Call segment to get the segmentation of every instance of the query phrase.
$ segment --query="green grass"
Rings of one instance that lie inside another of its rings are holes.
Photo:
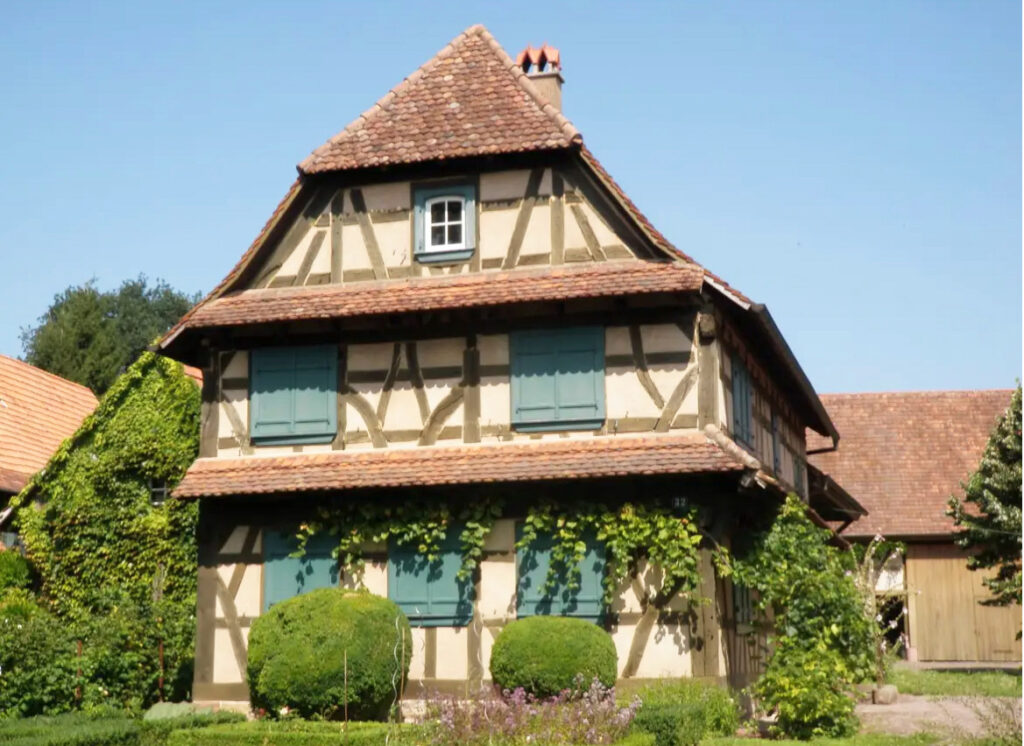
[[[975,672],[967,671],[915,670],[897,667],[893,670],[889,678],[889,683],[894,684],[903,694],[941,696],[1021,696],[1021,669]]]
[[[778,746],[815,744],[841,746],[928,746],[939,742],[938,736],[926,733],[920,733],[912,735],[901,736],[882,734],[859,734],[849,738],[841,739],[820,738],[809,741],[785,740],[761,740],[746,738],[720,738],[706,739],[701,742],[701,746],[753,746],[757,743],[762,743],[768,746]]]

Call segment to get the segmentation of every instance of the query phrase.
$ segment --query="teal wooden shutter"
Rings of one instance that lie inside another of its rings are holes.
[[[337,423],[336,387],[337,383],[337,350],[332,345],[310,347],[264,348],[251,351],[250,374],[250,437],[256,443],[299,443],[328,442],[336,435]]]
[[[732,364],[733,421],[733,433],[736,438],[750,445],[753,440],[751,422],[751,385],[749,373],[744,364],[734,356]]]
[[[526,549],[517,549],[516,557],[518,577],[516,602],[517,616],[549,615],[572,616],[596,621],[602,617],[604,609],[603,594],[603,579],[605,574],[606,556],[604,546],[591,535],[584,537],[587,549],[580,567],[580,587],[571,591],[568,587],[568,577],[564,570],[559,573],[555,586],[549,590],[545,588],[551,563],[551,550],[554,542],[550,536],[538,536]],[[517,542],[522,534],[521,526],[517,526]]]
[[[264,582],[263,603],[264,610],[279,602],[318,588],[339,586],[340,573],[337,561],[330,555],[337,541],[329,535],[317,535],[308,541],[305,554],[301,557],[290,556],[299,546],[293,533],[266,529],[263,536],[263,549],[264,557],[263,578]]]
[[[558,363],[557,336],[550,333],[521,332],[510,334],[512,416],[513,422],[519,424],[556,422],[558,418],[556,386],[556,372]]]
[[[771,417],[772,437],[773,459],[773,466],[775,475],[778,476],[781,471],[781,458],[780,439],[778,417],[774,410]]]
[[[520,430],[557,429],[561,427],[592,429],[602,426],[605,415],[604,377],[604,329],[600,327],[579,327],[564,329],[515,332],[509,335],[511,379],[512,421]]]
[[[473,592],[471,580],[460,581],[457,576],[462,564],[460,526],[451,528],[441,545],[439,558],[432,563],[413,546],[390,542],[388,553],[388,595],[403,611],[414,626],[466,626],[472,618]]]

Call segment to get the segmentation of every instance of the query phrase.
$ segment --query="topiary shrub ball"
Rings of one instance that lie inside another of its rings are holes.
[[[412,647],[410,627],[404,613],[390,600],[362,592],[328,588],[313,591],[277,604],[253,622],[250,632],[248,650],[248,683],[253,706],[276,714],[286,707],[304,717],[341,718],[345,711],[345,664],[347,651],[347,675],[348,719],[353,720],[385,720],[396,697],[401,678],[407,676]],[[403,638],[405,655],[399,667]]]
[[[490,662],[490,669],[493,681],[503,690],[514,690],[520,687],[539,699],[554,696],[565,690],[588,689],[595,677],[606,687],[614,687],[617,671],[617,653],[610,635],[592,622],[567,617],[533,616],[511,622],[499,634],[493,646]]]

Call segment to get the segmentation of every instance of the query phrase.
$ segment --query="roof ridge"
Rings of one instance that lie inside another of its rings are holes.
[[[328,154],[333,146],[363,129],[396,101],[409,88],[444,60],[452,55],[465,41],[475,36],[484,40],[519,87],[527,93],[540,110],[560,131],[568,142],[578,144],[582,142],[582,134],[566,117],[547,101],[521,68],[512,59],[485,27],[481,24],[474,24],[459,34],[429,59],[404,78],[371,106],[315,150],[298,165],[299,173],[310,173],[322,158]]]
[[[563,132],[569,140],[582,144],[582,134],[565,115],[548,101],[519,65],[515,62],[495,38],[481,23],[469,28],[467,32],[476,29],[481,37],[486,40],[494,52],[506,62],[509,70],[520,86],[530,94],[541,109]]]

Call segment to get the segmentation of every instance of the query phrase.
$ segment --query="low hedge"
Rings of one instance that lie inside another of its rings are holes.
[[[705,728],[704,708],[698,703],[687,703],[683,704],[644,704],[633,719],[633,726],[636,730],[653,735],[655,746],[697,746],[703,737]]]
[[[192,730],[180,730],[172,733],[167,741],[167,746],[335,746],[346,743],[350,746],[384,746],[388,744],[414,744],[423,731],[421,727],[412,725],[401,725],[373,722],[349,722],[346,727],[344,723],[334,722],[291,720],[280,721],[262,720],[233,725],[224,725]]]
[[[155,721],[143,721],[103,708],[96,711],[68,713],[56,716],[42,716],[20,719],[0,720],[0,744],[7,746],[163,746],[174,731],[198,729],[220,724],[245,722],[245,716],[240,713],[226,712],[192,715]]]
[[[345,713],[350,720],[385,720],[396,697],[399,678],[407,676],[412,650],[412,641],[408,620],[396,604],[387,599],[367,593],[331,588],[321,588],[277,604],[253,622],[248,640],[248,681],[253,706],[274,716],[286,708],[304,717],[340,718]],[[400,668],[396,652],[405,649],[405,658]]]
[[[611,688],[615,684],[617,672],[617,653],[610,635],[595,624],[579,619],[565,617],[533,616],[511,622],[500,633],[494,643],[490,660],[490,669],[493,681],[504,690],[522,689],[539,699],[554,696],[565,690],[589,687],[595,677],[606,687]]]

